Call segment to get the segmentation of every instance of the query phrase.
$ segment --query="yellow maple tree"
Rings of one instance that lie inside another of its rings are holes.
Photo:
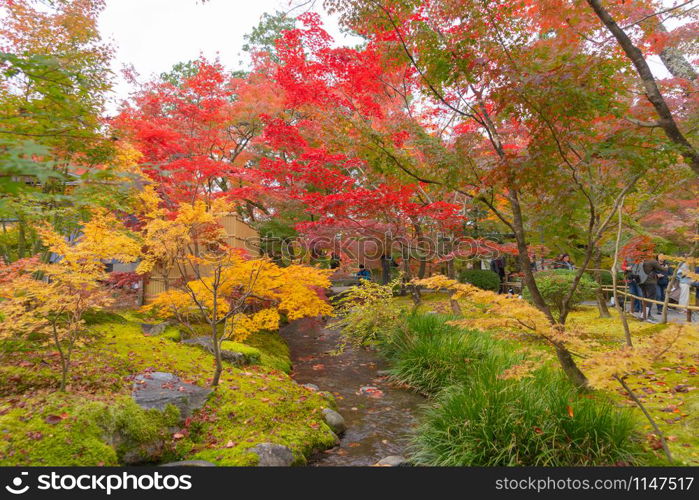
[[[75,241],[71,242],[47,225],[38,229],[42,242],[58,259],[52,263],[45,263],[36,258],[27,260],[19,265],[7,266],[0,273],[3,277],[0,282],[0,338],[22,337],[36,339],[40,342],[53,345],[58,352],[61,363],[60,391],[66,390],[73,351],[89,336],[82,317],[87,310],[109,306],[111,298],[100,282],[106,278],[104,259],[116,259],[126,262],[136,261],[140,251],[140,244],[121,224],[114,216],[103,211],[96,211],[90,221],[82,226],[82,235]]]
[[[173,218],[156,206],[154,192],[145,193],[144,205],[151,206],[144,229],[145,253],[138,269],[139,273],[159,271],[171,284],[143,309],[164,318],[174,318],[194,334],[196,323],[207,325],[216,366],[211,386],[217,386],[222,370],[221,345],[224,340],[232,339],[240,341],[255,331],[277,329],[282,313],[290,320],[306,317],[332,314],[332,308],[318,291],[330,286],[329,277],[330,271],[302,265],[280,267],[266,259],[252,259],[226,243],[224,230],[216,220],[232,209],[224,200],[217,200],[209,204],[199,201],[192,204],[182,203]],[[177,271],[178,279],[171,279],[170,272]]]

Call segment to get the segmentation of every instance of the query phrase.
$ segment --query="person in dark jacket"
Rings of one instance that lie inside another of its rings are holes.
[[[661,266],[657,259],[649,259],[642,262],[643,270],[646,275],[645,281],[640,284],[644,298],[651,300],[657,300],[657,295],[658,277],[664,273],[667,270]],[[649,320],[652,316],[652,303],[648,302],[646,306],[644,303],[644,320],[646,316]],[[647,307],[647,317],[646,315],[646,307]]]
[[[371,272],[370,270],[365,268],[364,264],[360,264],[359,266],[359,270],[356,274],[357,279],[361,281],[362,280],[371,280]]]
[[[498,274],[501,283],[505,282],[505,278],[506,274],[505,269],[505,262],[504,258],[500,257],[499,258],[491,260],[490,265],[491,271],[492,271]]]
[[[628,289],[628,293],[635,297],[642,297],[642,292],[640,286],[634,278],[632,270],[632,265],[627,258],[622,264],[622,270],[624,273],[624,281]],[[641,313],[641,304],[640,299],[632,298],[630,302],[630,308],[632,313]]]
[[[658,258],[656,258],[660,264],[663,269],[662,273],[658,274],[656,293],[656,300],[662,302],[665,300],[666,292],[673,270],[668,264],[667,261],[662,261]],[[658,314],[662,314],[662,305],[658,304],[657,309]]]

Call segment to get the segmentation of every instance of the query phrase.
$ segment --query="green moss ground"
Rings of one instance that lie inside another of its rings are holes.
[[[177,416],[152,410],[143,410],[130,401],[131,376],[149,370],[175,373],[187,382],[204,386],[208,384],[213,373],[213,357],[200,349],[175,342],[177,336],[171,327],[160,338],[142,335],[138,319],[126,316],[130,321],[102,323],[92,326],[99,339],[76,353],[70,394],[55,393],[58,381],[57,357],[48,350],[39,352],[25,351],[16,347],[5,350],[0,375],[0,465],[112,465],[120,463],[125,449],[141,446],[146,453],[149,443],[165,438],[165,444],[159,452],[161,459],[205,459],[220,465],[255,465],[257,457],[247,449],[263,442],[273,442],[291,447],[298,464],[304,463],[311,452],[332,446],[336,438],[322,419],[322,408],[331,407],[333,403],[295,383],[285,372],[290,370],[288,347],[277,334],[262,332],[251,336],[245,343],[225,346],[259,358],[259,364],[240,368],[226,365],[220,384],[203,409],[180,428],[176,424]],[[116,432],[126,440],[120,443],[107,443],[107,436]]]

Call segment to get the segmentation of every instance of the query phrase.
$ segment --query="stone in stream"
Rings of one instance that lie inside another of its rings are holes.
[[[293,452],[287,447],[282,445],[271,443],[261,443],[247,450],[253,453],[255,453],[259,458],[257,466],[291,466],[294,461]]]
[[[345,432],[346,426],[344,418],[337,412],[333,410],[325,407],[322,411],[324,419],[326,423],[334,433],[338,436]]]
[[[248,364],[248,360],[244,354],[239,352],[226,350],[221,350],[221,356],[222,360],[238,366]],[[213,354],[214,351],[212,337],[204,336],[182,340],[183,344],[199,346],[208,352]]]
[[[184,419],[190,416],[197,410],[203,406],[212,390],[208,388],[182,382],[180,378],[173,374],[163,372],[142,373],[135,377],[132,390],[132,397],[137,404],[144,408],[155,408],[162,411],[169,403],[180,409],[180,418]]]
[[[210,462],[203,460],[183,460],[185,461],[172,462],[158,465],[164,467],[215,467],[216,465]]]
[[[382,391],[378,388],[374,386],[362,386],[359,390],[359,394],[366,395],[371,396],[369,397],[379,398],[383,397],[383,391]]]
[[[305,383],[307,384],[302,384],[302,387],[312,391],[317,392],[320,390],[318,386],[314,384],[310,383]]]
[[[389,456],[382,459],[374,465],[376,466],[387,467],[391,467],[408,466],[409,464],[405,458],[401,456],[393,455],[394,456]]]

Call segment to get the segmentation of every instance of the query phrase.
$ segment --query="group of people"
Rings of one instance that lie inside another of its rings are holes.
[[[569,255],[566,252],[557,256],[552,265],[553,269],[566,269],[571,270],[576,269],[572,262]]]
[[[699,285],[688,274],[690,270],[686,263],[681,264],[677,272],[677,280],[672,289],[668,290],[674,270],[666,261],[662,261],[657,257],[633,263],[626,260],[622,266],[622,270],[625,275],[625,280],[631,295],[659,302],[664,302],[667,295],[679,305],[684,306],[689,305],[691,287]],[[631,312],[636,313],[642,313],[643,318],[653,322],[653,303],[634,298],[631,305]],[[662,311],[662,305],[658,303],[656,309],[659,315]],[[699,288],[697,292],[699,298]]]

